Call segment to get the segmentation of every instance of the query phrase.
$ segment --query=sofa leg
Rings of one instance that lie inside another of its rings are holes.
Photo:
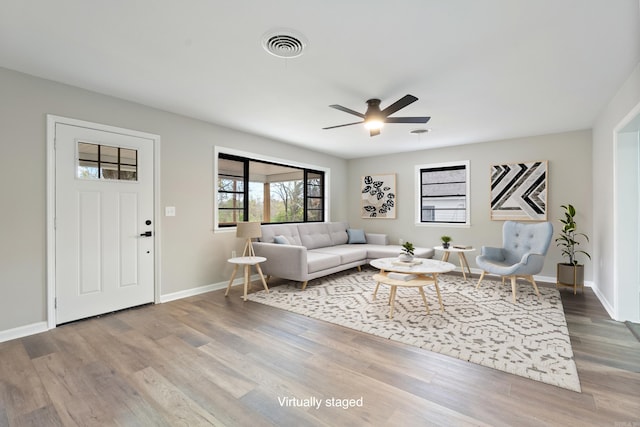
[[[485,271],[482,271],[482,272],[480,276],[479,280],[477,284],[476,289],[478,289],[484,277],[485,273]]]
[[[302,284],[302,290],[306,290],[305,289],[308,283],[308,281],[304,281]]]
[[[357,271],[360,272],[362,271],[360,264],[358,267],[357,265]]]

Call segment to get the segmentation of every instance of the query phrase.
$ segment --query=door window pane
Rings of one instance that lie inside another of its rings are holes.
[[[78,142],[78,152],[76,176],[80,179],[92,179],[115,180],[137,181],[137,150],[85,142]]]

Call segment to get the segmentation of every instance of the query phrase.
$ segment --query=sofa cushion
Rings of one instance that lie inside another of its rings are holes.
[[[287,239],[290,244],[300,246],[302,245],[298,229],[296,224],[269,224],[261,226],[262,236],[260,239],[260,241],[268,243],[275,243],[274,237],[278,235],[283,236]]]
[[[355,245],[343,244],[345,245],[340,245],[329,247],[314,249],[313,252],[319,252],[337,255],[340,256],[341,264],[347,264],[353,262],[367,260],[367,250],[366,246],[359,245]]]
[[[342,264],[341,263],[340,256],[335,254],[319,252],[310,249],[307,253],[307,261],[308,273],[312,273],[323,270],[336,267]]]
[[[302,245],[309,249],[313,249],[321,247],[332,246],[332,243],[327,223],[302,223],[297,225]]]
[[[344,222],[332,222],[328,223],[328,227],[331,239],[333,245],[339,245],[347,243],[348,239],[347,230],[348,224]]]
[[[364,230],[360,229],[349,229],[347,230],[348,238],[348,243],[351,244],[362,244],[367,243]]]
[[[394,245],[375,245],[369,244],[366,246],[367,250],[367,257],[370,259],[384,258],[391,257],[395,257],[399,255],[401,251],[399,247]]]

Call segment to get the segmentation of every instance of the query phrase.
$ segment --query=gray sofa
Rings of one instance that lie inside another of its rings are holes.
[[[268,258],[261,266],[265,275],[303,282],[301,289],[305,289],[309,280],[351,268],[359,268],[373,259],[398,256],[401,252],[401,246],[389,244],[387,235],[381,234],[366,233],[366,243],[349,243],[351,235],[353,241],[360,230],[350,230],[346,222],[332,222],[328,223],[262,224],[262,238],[253,244],[256,255]],[[431,258],[435,252],[432,248],[415,248],[415,257]]]

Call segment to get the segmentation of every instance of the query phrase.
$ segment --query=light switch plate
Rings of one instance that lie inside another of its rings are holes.
[[[169,206],[165,207],[165,216],[176,216],[176,208],[172,206]]]

